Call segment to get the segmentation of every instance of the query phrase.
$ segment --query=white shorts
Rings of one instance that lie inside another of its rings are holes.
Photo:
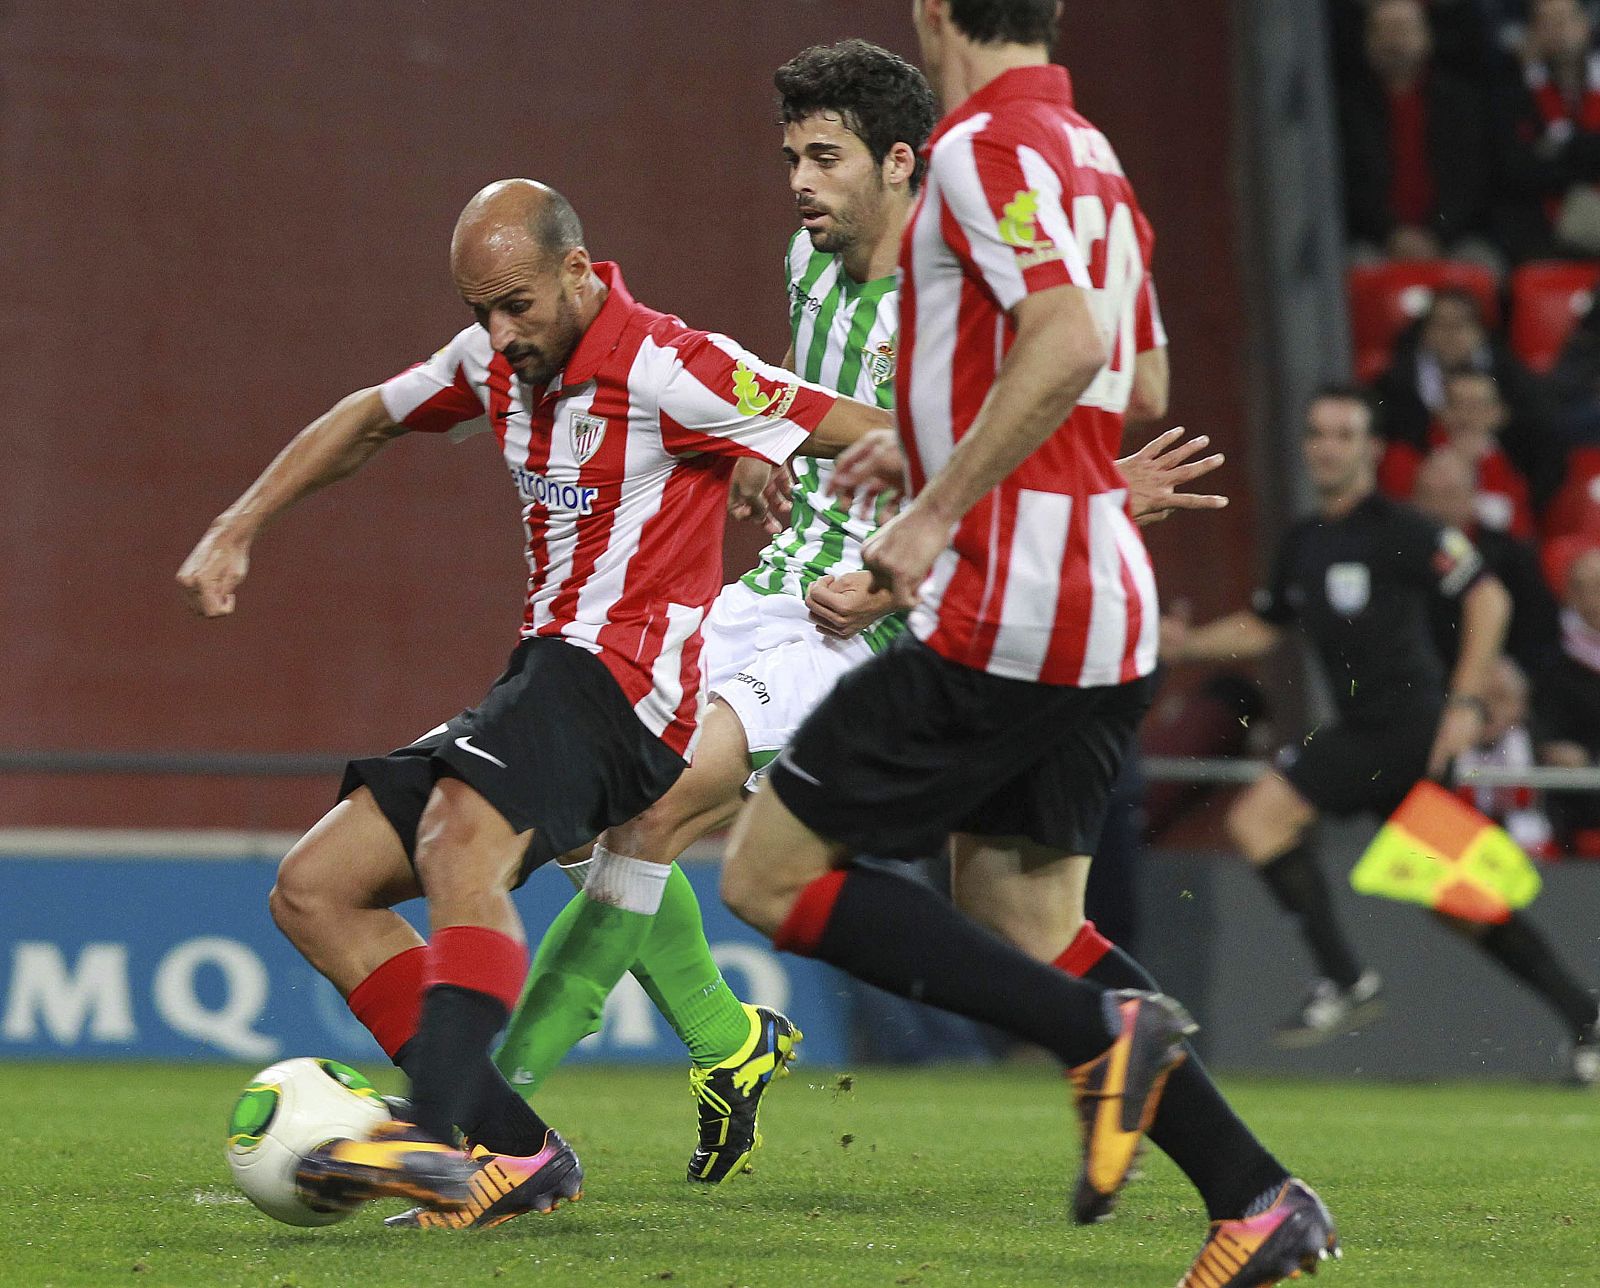
[[[736,581],[722,589],[703,625],[702,665],[708,694],[722,699],[740,719],[752,757],[781,750],[810,711],[828,695],[841,675],[871,657],[873,652],[861,636],[842,641],[820,632],[803,601],[789,594],[761,594]]]

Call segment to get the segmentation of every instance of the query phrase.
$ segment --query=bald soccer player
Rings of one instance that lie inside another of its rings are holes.
[[[345,399],[299,434],[206,533],[178,574],[195,610],[206,617],[232,613],[254,538],[267,521],[304,496],[355,471],[389,441],[409,431],[438,432],[486,413],[523,504],[529,571],[520,642],[484,699],[393,754],[350,762],[337,803],[286,856],[272,894],[273,917],[299,950],[329,979],[411,1082],[411,1121],[386,1124],[372,1139],[335,1141],[302,1161],[300,1185],[330,1205],[401,1195],[422,1203],[403,1223],[434,1224],[434,1208],[485,1225],[578,1196],[583,1178],[577,1157],[495,1070],[488,1048],[517,1000],[529,962],[522,925],[509,894],[539,863],[598,839],[573,934],[605,944],[612,983],[637,959],[671,868],[639,857],[638,817],[676,781],[691,756],[701,709],[700,626],[721,584],[721,532],[731,473],[741,457],[781,464],[797,451],[826,458],[890,417],[770,366],[730,341],[635,302],[616,264],[591,262],[576,213],[560,193],[526,178],[484,187],[461,212],[451,244],[451,274],[475,320],[429,360]],[[392,908],[419,895],[428,899],[430,934],[426,943]],[[458,1126],[475,1147],[471,1158],[447,1143]]]

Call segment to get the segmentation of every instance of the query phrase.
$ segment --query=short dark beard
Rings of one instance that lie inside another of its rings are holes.
[[[541,351],[542,363],[537,367],[516,370],[519,378],[529,386],[546,386],[561,374],[582,337],[583,329],[578,324],[576,307],[568,297],[562,296],[557,310],[554,349],[550,354]]]

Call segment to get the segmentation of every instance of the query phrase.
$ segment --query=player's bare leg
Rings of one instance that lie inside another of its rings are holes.
[[[1319,814],[1283,775],[1269,771],[1241,793],[1227,815],[1227,828],[1235,846],[1255,868],[1281,907],[1293,917],[1317,964],[1318,973],[1298,1011],[1274,1027],[1274,1040],[1284,1046],[1311,1046],[1376,1017],[1382,1010],[1382,979],[1375,971],[1364,970],[1335,909],[1330,888],[1318,861],[1310,834]]]
[[[422,947],[422,938],[391,908],[422,893],[400,840],[366,788],[361,786],[327,813],[291,850],[282,862],[268,901],[274,921],[305,958],[348,998],[359,985],[393,957]]]
[[[1064,856],[1021,838],[1010,840],[991,838],[965,838],[951,849],[952,896],[957,906],[979,923],[1000,934],[1024,952],[1041,961],[1052,962],[1077,935],[1084,922],[1084,901],[1090,862],[1087,856]]]
[[[306,940],[338,984],[344,978],[352,1008],[412,1079],[411,1122],[388,1124],[369,1141],[335,1141],[303,1158],[297,1174],[301,1184],[332,1202],[389,1195],[410,1197],[450,1213],[470,1206],[475,1166],[447,1144],[456,1126],[499,1142],[531,1142],[525,1153],[538,1154],[548,1130],[495,1075],[484,1048],[506,1011],[480,1039],[481,1060],[471,1059],[474,1031],[497,1006],[493,990],[519,987],[526,960],[517,919],[506,895],[529,838],[514,836],[498,813],[462,782],[442,778],[419,824],[415,879],[401,879],[394,862],[404,866],[404,850],[364,788],[353,794],[286,860],[274,911]],[[431,943],[426,947],[391,913],[359,904],[419,892],[430,895]],[[353,875],[340,878],[341,841],[371,841],[366,865],[355,864]],[[371,931],[338,949],[336,915],[342,903],[353,924]]]
[[[1157,983],[1133,958],[1104,938],[1084,916],[1084,898],[1090,862],[1086,856],[1060,856],[1029,843],[969,838],[952,851],[952,892],[958,906],[1038,960],[1050,962],[1063,971],[1111,987],[1160,991]],[[1147,1134],[1177,1163],[1200,1191],[1213,1221],[1242,1218],[1252,1204],[1275,1194],[1289,1175],[1233,1113],[1190,1048],[1185,1061],[1172,1070]],[[1074,1201],[1075,1217],[1085,1224],[1110,1217],[1115,1194],[1098,1188],[1086,1171],[1080,1178]]]
[[[582,1170],[569,1147],[507,1085],[489,1060],[488,1043],[503,1025],[522,982],[527,960],[521,923],[508,894],[520,873],[532,832],[516,832],[497,809],[463,780],[441,775],[418,822],[415,867],[429,905],[430,923],[421,1010],[413,1033],[396,1057],[411,1078],[410,1124],[398,1125],[391,1136],[364,1142],[336,1142],[310,1155],[300,1169],[324,1186],[366,1182],[394,1187],[373,1191],[406,1193],[401,1181],[417,1149],[440,1167],[454,1166],[449,1184],[410,1191],[424,1206],[389,1220],[391,1225],[465,1227],[493,1225],[527,1210],[545,1211],[581,1194]],[[475,1145],[473,1159],[437,1147],[450,1140],[457,1124]]]

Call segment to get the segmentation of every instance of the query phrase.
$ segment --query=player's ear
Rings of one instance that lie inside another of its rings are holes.
[[[561,268],[561,275],[565,285],[575,288],[587,278],[592,266],[587,249],[579,245],[568,250],[563,257]]]
[[[916,152],[905,142],[895,142],[885,157],[883,164],[883,178],[885,183],[894,186],[909,185],[916,168]]]

